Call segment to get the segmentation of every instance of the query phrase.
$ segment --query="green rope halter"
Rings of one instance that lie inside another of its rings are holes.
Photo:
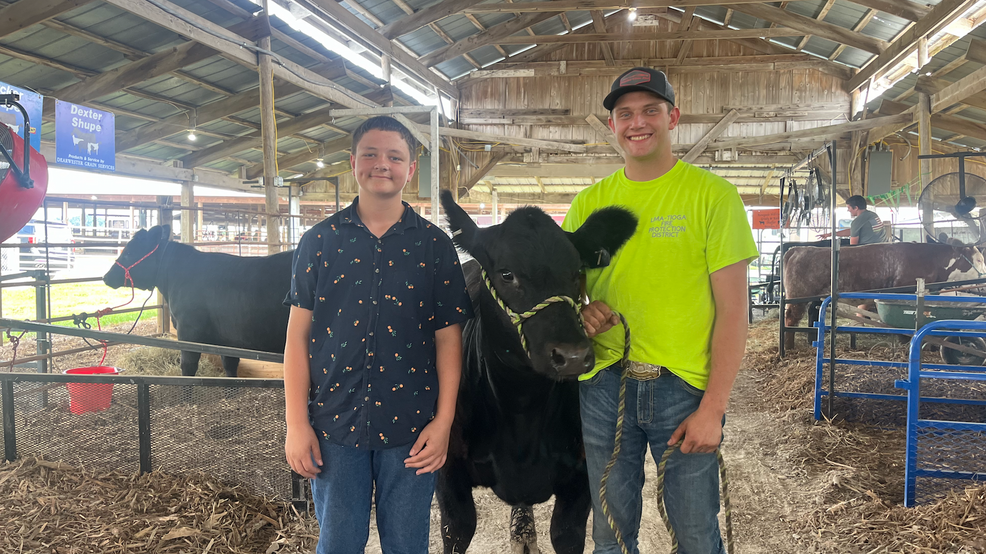
[[[508,316],[511,322],[516,328],[523,348],[526,354],[530,357],[530,353],[527,341],[522,329],[523,323],[543,309],[554,303],[565,302],[574,308],[579,317],[580,325],[582,324],[581,305],[571,297],[558,295],[550,297],[534,306],[530,310],[523,312],[517,312],[511,309],[498,295],[485,269],[482,269],[482,276],[485,284],[491,295],[498,305]]]

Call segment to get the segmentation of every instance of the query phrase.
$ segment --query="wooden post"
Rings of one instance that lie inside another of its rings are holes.
[[[918,108],[917,112],[919,121],[919,155],[926,155],[932,153],[931,143],[932,139],[931,126],[931,100],[929,95],[925,93],[919,93]],[[922,159],[919,163],[919,168],[921,187],[922,192],[930,181],[932,160],[928,159]],[[921,215],[922,221],[933,221],[934,219],[930,206],[926,206]],[[924,242],[929,242],[929,239],[938,239],[927,234]]]
[[[280,230],[280,219],[277,215],[279,211],[276,186],[277,182],[276,121],[274,112],[273,65],[270,55],[259,53],[258,58],[260,85],[260,91],[263,156],[264,160],[264,183],[268,253],[273,254],[281,251]],[[269,35],[259,40],[258,45],[265,50],[271,50],[271,39]],[[266,21],[269,13],[267,0],[263,1],[264,12],[262,16]]]
[[[170,334],[171,324],[170,310],[165,299],[159,289],[156,294],[156,302],[163,307],[158,310],[157,321],[157,334],[164,335]],[[173,222],[173,210],[169,208],[172,200],[170,196],[158,196],[157,200],[159,207],[158,225],[167,225],[169,230],[166,239],[170,241],[171,237],[170,227]]]
[[[391,59],[391,55],[384,54],[381,58],[381,64],[382,78],[387,84],[387,86],[391,86],[392,80]],[[392,98],[383,105],[389,107],[393,107],[393,100]]]
[[[181,215],[181,242],[187,244],[192,244],[195,240],[195,212],[191,210],[182,210]],[[183,181],[181,192],[181,204],[183,208],[195,208],[194,190],[192,182],[187,181]]]

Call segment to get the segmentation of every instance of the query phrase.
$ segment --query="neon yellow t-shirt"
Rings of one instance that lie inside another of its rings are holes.
[[[586,271],[586,285],[589,299],[602,301],[625,317],[631,330],[630,360],[664,366],[690,384],[702,390],[706,388],[711,365],[711,340],[715,311],[710,274],[732,264],[757,257],[758,253],[742,201],[734,185],[706,170],[679,161],[668,173],[653,181],[637,182],[627,179],[623,169],[580,192],[574,200],[562,226],[567,231],[574,231],[597,209],[615,205],[629,208],[639,219],[635,234],[613,257],[608,267]],[[621,359],[623,354],[624,330],[618,326],[594,338],[595,369],[579,378],[585,380]]]

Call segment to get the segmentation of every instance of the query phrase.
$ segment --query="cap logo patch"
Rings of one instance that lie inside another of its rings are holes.
[[[637,85],[643,83],[651,82],[651,75],[642,71],[634,71],[629,73],[620,79],[620,86]]]

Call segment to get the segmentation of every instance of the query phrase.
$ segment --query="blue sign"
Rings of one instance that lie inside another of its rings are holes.
[[[81,167],[91,169],[115,171],[115,116],[111,113],[66,102],[56,100],[56,163]]]
[[[41,144],[41,129],[43,109],[43,97],[39,94],[0,82],[0,94],[16,93],[20,94],[19,103],[24,107],[28,114],[32,128],[30,138],[31,147],[40,152]],[[0,123],[6,124],[13,129],[18,136],[23,136],[24,117],[16,107],[10,107],[0,106]]]

